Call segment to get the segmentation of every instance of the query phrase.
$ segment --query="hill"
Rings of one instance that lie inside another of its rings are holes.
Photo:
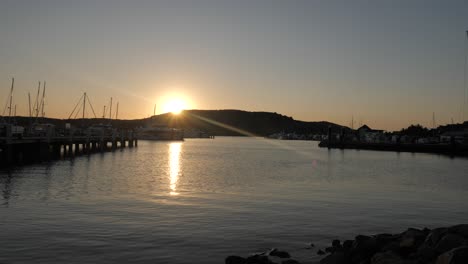
[[[204,131],[212,135],[219,136],[237,136],[241,135],[260,136],[266,136],[274,133],[283,132],[294,132],[300,134],[326,134],[329,126],[337,133],[343,126],[332,123],[323,121],[319,122],[307,122],[295,120],[291,117],[285,116],[277,113],[265,112],[251,112],[239,110],[186,110],[178,115],[168,113],[154,116],[149,118],[130,120],[111,120],[99,118],[93,119],[74,119],[70,120],[46,118],[37,119],[42,123],[50,123],[55,125],[59,128],[64,127],[66,123],[70,123],[74,126],[79,127],[84,127],[101,123],[106,124],[110,123],[113,127],[133,129],[133,128],[157,125],[173,127],[188,130],[192,129]],[[14,119],[18,125],[27,126],[32,120],[27,117],[15,117]]]
[[[337,132],[342,126],[328,122],[307,122],[295,120],[291,117],[285,116],[277,113],[265,112],[251,112],[239,110],[187,110],[178,115],[166,114],[153,117],[150,121],[154,124],[164,124],[173,127],[185,129],[196,129],[205,131],[213,135],[226,136],[249,135],[266,136],[274,133],[283,132],[295,132],[299,134],[315,134],[322,133],[326,134],[329,126],[331,126]]]

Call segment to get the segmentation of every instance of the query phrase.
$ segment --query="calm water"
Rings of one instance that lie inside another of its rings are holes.
[[[468,160],[435,155],[403,153],[319,149],[316,142],[304,141],[278,141],[250,138],[218,138],[214,140],[199,139],[182,142],[140,142],[137,148],[24,167],[9,171],[0,171],[0,263],[223,263],[226,256],[232,254],[245,255],[271,247],[288,250],[294,257],[307,263],[317,260],[315,251],[303,249],[310,241],[321,247],[335,238],[343,239],[352,238],[358,233],[397,232],[409,227],[434,227],[468,222]]]

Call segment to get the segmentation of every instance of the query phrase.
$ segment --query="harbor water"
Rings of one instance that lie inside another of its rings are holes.
[[[332,239],[351,239],[358,234],[366,234],[400,232],[409,227],[417,228],[446,226],[468,222],[468,159],[429,154],[329,149],[318,148],[318,143],[311,141],[282,141],[259,138],[219,137],[215,139],[191,139],[181,142],[139,141],[139,147],[8,169],[0,170],[0,263],[223,263],[227,255],[246,255],[275,247],[287,251],[296,259],[305,263],[313,263],[318,260],[317,249],[329,244]],[[310,242],[316,244],[316,249],[305,249]]]

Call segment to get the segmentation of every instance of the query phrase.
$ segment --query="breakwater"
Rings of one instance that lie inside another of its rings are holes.
[[[341,241],[336,239],[332,241],[330,246],[323,249],[319,249],[311,250],[311,254],[316,254],[324,256],[320,261],[320,264],[359,264],[363,263],[376,264],[418,264],[422,263],[443,264],[458,264],[467,263],[468,259],[468,224],[455,225],[455,226],[430,229],[426,228],[422,229],[410,228],[403,232],[396,234],[390,234],[386,233],[371,235],[358,235],[352,240]],[[300,262],[294,259],[288,252],[276,249],[272,249],[268,251],[252,255],[245,258],[238,256],[230,256],[225,259],[225,264],[273,264],[277,263],[288,264],[299,264]],[[309,249],[313,249],[315,245],[311,244]]]

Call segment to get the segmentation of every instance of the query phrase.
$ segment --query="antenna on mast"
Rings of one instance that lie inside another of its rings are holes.
[[[154,109],[153,116],[157,115],[156,114],[156,103],[154,106]]]
[[[103,110],[103,114],[102,118],[104,119],[106,115],[106,105],[104,105]]]

